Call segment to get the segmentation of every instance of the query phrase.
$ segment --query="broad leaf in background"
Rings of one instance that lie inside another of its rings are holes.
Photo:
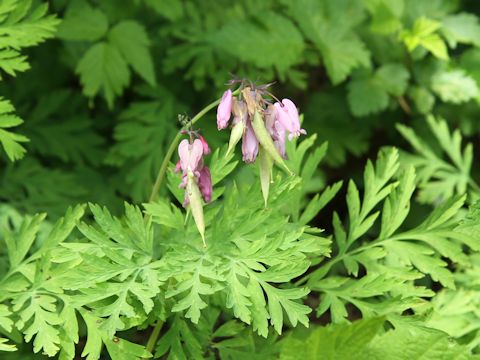
[[[280,359],[284,360],[305,359],[310,360],[322,358],[327,360],[342,359],[377,360],[386,359],[399,360],[408,358],[430,360],[437,359],[473,359],[466,347],[451,342],[447,334],[440,331],[423,327],[403,326],[384,331],[384,318],[375,318],[368,320],[360,320],[351,324],[339,325],[332,325],[324,327],[315,327],[308,331],[293,331],[281,342],[282,348]]]

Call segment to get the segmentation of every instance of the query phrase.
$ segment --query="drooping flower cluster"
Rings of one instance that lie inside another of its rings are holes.
[[[175,168],[175,172],[182,172],[182,181],[178,187],[185,188],[184,207],[189,206],[198,229],[202,237],[205,246],[206,246],[204,233],[205,229],[204,221],[202,200],[207,203],[211,201],[212,197],[212,182],[209,168],[204,164],[203,157],[211,152],[208,144],[202,136],[191,132],[189,140],[185,139],[181,141],[178,147],[179,160]]]
[[[253,163],[259,158],[260,179],[262,191],[266,207],[272,173],[272,168],[275,163],[291,174],[290,170],[285,162],[286,156],[285,146],[287,133],[289,141],[307,132],[301,128],[298,111],[294,103],[288,99],[278,100],[267,90],[270,85],[256,86],[242,82],[236,97],[231,90],[225,91],[219,103],[217,111],[217,126],[219,130],[227,128],[233,113],[233,119],[231,123],[231,134],[227,154],[233,150],[238,142],[242,139],[242,148],[243,160],[247,163]],[[212,198],[212,184],[211,175],[208,167],[204,165],[203,156],[210,153],[210,148],[204,138],[195,131],[182,131],[190,137],[181,141],[178,147],[179,160],[174,171],[183,173],[180,188],[185,188],[184,206],[190,210],[205,246],[205,227],[203,209],[203,202],[208,203]]]
[[[179,187],[187,189],[187,185],[189,180],[189,172],[193,175],[193,179],[197,184],[203,199],[207,203],[211,201],[212,189],[211,175],[208,167],[204,165],[203,156],[210,153],[210,149],[207,143],[203,137],[199,135],[198,138],[192,141],[185,139],[181,141],[178,147],[179,159],[175,169],[176,172],[182,172],[182,181]],[[184,206],[188,205],[190,201],[188,191],[185,192]]]
[[[272,103],[268,98],[275,98],[267,91],[268,85],[256,87],[252,85],[246,86],[242,85],[238,97],[234,97],[230,89],[224,92],[217,110],[217,126],[219,130],[226,129],[233,113],[232,128],[229,147],[229,153],[242,138],[242,149],[243,159],[247,164],[255,161],[259,152],[262,147],[269,153],[271,141],[281,158],[286,159],[285,146],[286,134],[289,140],[307,132],[300,125],[299,113],[294,103],[288,99]],[[256,113],[260,116],[261,122],[254,126]],[[262,127],[267,130],[270,139],[262,138],[264,132]],[[275,160],[275,154],[270,154]]]

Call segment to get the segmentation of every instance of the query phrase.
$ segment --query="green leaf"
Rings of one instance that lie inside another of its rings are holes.
[[[112,216],[106,208],[91,204],[90,208],[93,214],[98,228],[84,224],[79,225],[79,230],[91,241],[97,245],[104,255],[83,254],[84,264],[63,275],[68,288],[81,291],[82,295],[77,296],[76,303],[80,305],[87,305],[94,309],[94,315],[104,318],[100,327],[110,338],[114,335],[116,331],[125,329],[128,319],[145,317],[152,311],[154,304],[152,299],[160,292],[160,286],[168,272],[159,273],[158,269],[161,263],[151,261],[153,234],[150,220],[145,222],[139,208],[125,203],[125,217],[121,219]]]
[[[26,56],[21,56],[19,52],[15,50],[9,49],[0,49],[0,68],[8,74],[12,76],[16,76],[16,72],[23,72],[31,68],[29,64],[28,64]],[[0,75],[0,79],[2,78]]]
[[[480,234],[480,201],[476,201],[475,203],[471,205],[467,214],[463,220],[459,224],[455,229],[455,231],[459,232],[465,235],[470,238],[475,239],[479,238]]]
[[[0,42],[0,68],[9,74],[14,76],[16,72],[21,72],[30,69],[25,56],[21,55],[20,49],[37,45],[49,38],[53,37],[59,22],[55,15],[47,15],[48,6],[44,3],[32,8],[32,1],[20,0],[22,1],[4,1],[0,6],[0,26],[2,29],[2,36]]]
[[[186,323],[180,316],[174,316],[173,319],[169,324],[169,328],[160,339],[157,344],[155,355],[156,358],[160,357],[168,352],[169,352],[169,358],[180,359],[186,360],[190,358],[195,359],[199,359],[203,358],[202,347],[193,330],[191,325]]]
[[[56,326],[61,324],[62,320],[57,313],[57,301],[53,296],[37,294],[29,299],[25,307],[24,306],[27,297],[23,296],[14,301],[14,305],[13,310],[19,313],[20,319],[15,325],[20,328],[25,328],[23,331],[25,335],[25,341],[28,342],[35,336],[33,343],[34,347],[33,350],[36,353],[42,350],[46,355],[53,356],[58,352],[60,343],[59,332]]]
[[[348,100],[352,113],[356,116],[363,116],[379,112],[386,109],[389,103],[389,95],[395,96],[399,96],[403,95],[406,89],[409,77],[409,74],[403,65],[393,63],[383,65],[372,75],[362,74],[352,80],[348,85]]]
[[[446,259],[462,265],[467,263],[467,257],[462,249],[464,245],[476,250],[477,236],[472,238],[455,230],[456,224],[452,220],[459,212],[465,200],[465,196],[453,196],[439,206],[419,225],[410,229],[403,229],[405,220],[409,214],[411,197],[415,189],[415,173],[412,165],[399,172],[398,152],[394,149],[385,149],[380,153],[375,166],[368,161],[364,174],[364,186],[363,197],[353,181],[349,183],[347,194],[348,220],[348,232],[344,228],[338,215],[334,215],[333,223],[335,239],[338,249],[337,254],[326,260],[315,270],[305,277],[310,288],[321,293],[321,300],[317,310],[318,317],[329,309],[333,322],[343,322],[349,315],[345,304],[349,303],[359,309],[364,318],[392,313],[400,313],[409,308],[415,308],[421,304],[422,297],[433,296],[433,292],[425,287],[414,285],[413,280],[428,276],[446,287],[455,288],[453,271],[447,267]],[[341,262],[345,270],[351,277],[339,277],[332,274],[333,266]],[[374,225],[379,215],[378,206],[383,200],[382,222],[379,230]],[[436,130],[444,136],[444,129],[437,125]],[[365,269],[367,275],[360,275],[360,265]],[[444,141],[447,147],[450,140],[448,136]],[[455,146],[459,146],[458,139],[453,139]],[[361,238],[367,240],[362,244],[358,243]],[[378,306],[380,297],[382,306]]]
[[[110,108],[113,106],[114,97],[122,95],[124,88],[130,83],[130,73],[127,63],[122,56],[119,50],[113,45],[106,42],[101,42],[94,45],[87,51],[79,62],[76,68],[76,73],[80,75],[80,79],[83,87],[83,93],[89,97],[93,97],[102,91]]]
[[[23,142],[29,142],[28,138],[22,135],[12,132],[7,129],[17,126],[23,123],[23,120],[12,114],[14,108],[9,101],[2,98],[0,98],[0,142],[2,145],[10,160],[13,161],[20,159],[24,156],[26,149],[20,144]]]
[[[443,71],[437,72],[432,78],[431,88],[443,101],[458,104],[463,103],[475,98],[479,95],[479,90],[477,84],[473,78],[466,74],[463,70],[457,69],[458,70]]]
[[[152,217],[152,221],[155,223],[180,230],[184,228],[184,223],[185,221],[184,216],[180,209],[165,200],[161,199],[151,203],[143,204],[145,211],[148,215]]]
[[[2,338],[0,336],[0,351],[9,352],[17,351],[17,350],[16,346],[12,344],[8,344],[8,339]]]
[[[40,225],[45,218],[46,214],[36,214],[33,218],[24,220],[16,236],[8,229],[5,228],[1,230],[4,234],[5,242],[7,246],[10,264],[10,268],[16,268],[24,258],[35,240]]]
[[[88,334],[88,338],[82,353],[82,356],[86,356],[86,360],[95,360],[100,358],[101,348],[103,342],[112,360],[140,360],[146,358],[151,358],[152,356],[145,348],[145,347],[115,336],[113,338],[109,336],[104,332],[98,329],[98,324],[102,320],[83,310],[80,312],[84,320],[87,326]]]
[[[390,0],[366,0],[364,2],[366,7],[371,14],[372,17],[370,25],[370,29],[374,32],[382,34],[389,34],[396,31],[402,27],[401,16],[403,15],[404,5],[404,1]]]
[[[350,324],[339,324],[322,327],[315,327],[308,331],[294,331],[281,342],[281,360],[291,360],[300,358],[310,360],[321,358],[326,360],[343,359],[376,360],[386,359],[399,360],[407,358],[416,359],[460,359],[465,360],[478,358],[471,354],[467,347],[452,341],[444,332],[418,325],[411,325],[407,322],[396,324],[394,329],[384,330],[384,318],[375,318],[367,320],[363,319]]]
[[[135,72],[136,72],[152,86],[156,85],[155,72],[152,57],[149,51],[150,42],[147,33],[142,25],[135,21],[126,20],[119,23],[111,29],[108,36],[109,42],[117,48],[129,65],[131,65]]]
[[[452,15],[445,17],[442,21],[442,32],[447,40],[450,47],[455,48],[458,43],[472,44],[476,46],[480,46],[480,25],[478,21],[478,17],[476,15],[467,13],[460,13],[458,14]]]
[[[385,90],[390,94],[395,96],[399,96],[403,95],[407,87],[408,82],[410,75],[406,68],[402,65],[397,63],[390,63],[381,66],[376,72],[375,76],[382,85]]]
[[[468,189],[469,183],[472,182],[470,173],[473,159],[472,147],[470,143],[462,148],[462,137],[458,129],[451,133],[445,120],[439,119],[429,116],[427,119],[427,123],[440,151],[434,151],[435,147],[430,144],[419,137],[412,129],[400,124],[397,125],[397,128],[404,138],[408,141],[415,151],[414,155],[407,154],[402,157],[402,163],[411,164],[416,168],[420,187],[419,200],[423,202],[433,203],[451,198],[455,194],[464,194]]]
[[[364,116],[382,111],[388,106],[389,97],[383,88],[381,83],[378,82],[373,79],[360,79],[351,81],[348,86],[348,99],[351,111],[356,116]]]
[[[350,359],[366,359],[365,353],[368,351],[368,346],[373,340],[382,327],[384,322],[383,318],[357,321],[350,325],[332,325],[325,327],[317,327],[304,335],[293,333],[282,341],[282,350],[280,359],[284,360],[303,359]]]
[[[179,0],[171,0],[168,4],[163,2],[159,2],[155,0],[143,0],[147,6],[151,8],[161,15],[168,19],[168,20],[173,21],[178,20],[182,16],[184,11],[183,7],[183,3]]]
[[[67,10],[63,19],[59,27],[56,35],[62,39],[73,41],[94,41],[99,40],[106,35],[108,28],[108,20],[105,14],[100,9],[94,8],[87,3],[86,1],[80,0],[71,3]]]
[[[478,358],[472,355],[466,347],[453,341],[443,332],[423,327],[400,327],[396,329],[389,331],[384,334],[377,336],[371,344],[371,348],[377,355],[376,359],[386,359],[399,360],[407,358],[418,359],[437,359],[441,360],[458,359],[465,360]]]
[[[419,46],[421,46],[430,52],[436,57],[443,60],[447,60],[449,58],[446,45],[442,38],[438,35],[437,30],[441,28],[441,23],[438,22],[425,17],[420,17],[415,22],[411,30],[404,30],[400,35],[408,50],[411,52]]]
[[[165,294],[167,299],[180,294],[179,299],[173,307],[171,312],[177,312],[187,310],[185,314],[186,317],[191,319],[193,323],[198,323],[201,310],[206,308],[207,304],[204,300],[201,295],[212,295],[217,289],[206,281],[207,279],[216,280],[220,277],[215,273],[215,269],[212,264],[197,255],[196,259],[191,254],[188,260],[190,264],[181,270],[185,272],[182,277],[183,281],[171,289]]]
[[[292,22],[283,16],[273,12],[268,12],[259,17],[258,21],[246,22],[242,20],[230,22],[218,31],[208,36],[206,40],[215,47],[231,55],[235,58],[247,63],[252,63],[261,68],[266,68],[275,67],[281,74],[300,61],[304,46],[302,36]]]
[[[343,11],[357,14],[361,13],[355,6],[360,5],[353,2],[346,2],[340,6],[335,7],[329,6],[329,2],[321,3],[314,0],[304,0],[294,3],[287,2],[294,18],[306,37],[312,41],[320,52],[328,74],[333,84],[338,84],[345,80],[348,75],[355,69],[361,67],[368,67],[370,64],[370,54],[362,40],[358,36],[353,29],[356,24],[354,20],[347,22],[341,20]]]
[[[433,94],[428,90],[424,87],[417,86],[413,86],[409,88],[408,94],[413,100],[416,108],[420,113],[425,115],[431,112],[435,103],[435,98]]]

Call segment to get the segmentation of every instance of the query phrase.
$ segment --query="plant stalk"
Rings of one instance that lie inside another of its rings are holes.
[[[203,117],[207,113],[214,108],[220,103],[221,99],[217,99],[205,107],[193,117],[189,123],[180,130],[172,141],[169,147],[159,170],[157,177],[153,186],[151,194],[148,201],[151,202],[155,200],[159,192],[165,176],[168,165],[179,142],[182,136],[181,131],[186,130],[188,125],[193,125]],[[236,95],[240,90],[235,90],[232,95]]]
[[[182,131],[187,129],[187,127],[193,125],[212,109],[219,105],[221,99],[217,99],[205,107],[194,116],[189,123],[182,127],[182,128],[176,135],[169,146],[158,173],[150,195],[148,201],[151,202],[156,199],[161,188],[168,166],[182,136]],[[150,335],[146,345],[146,350],[151,353],[153,350],[160,334],[164,321],[158,320],[155,325],[154,329]],[[233,91],[233,95],[238,94],[239,90]],[[147,214],[146,218],[148,218]]]
[[[148,352],[153,354],[152,352],[156,343],[161,330],[163,326],[163,321],[159,320],[156,323],[154,328],[150,336],[146,345],[146,349]]]

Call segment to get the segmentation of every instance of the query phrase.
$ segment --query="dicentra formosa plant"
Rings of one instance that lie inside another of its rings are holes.
[[[268,198],[269,186],[272,179],[272,170],[274,162],[286,171],[291,174],[290,170],[284,162],[286,158],[285,144],[287,137],[291,140],[307,132],[301,127],[299,114],[296,105],[289,99],[279,100],[267,90],[271,84],[256,86],[251,82],[233,80],[230,85],[240,83],[239,88],[233,92],[229,89],[225,91],[218,105],[217,112],[217,126],[219,130],[227,129],[233,113],[233,119],[231,125],[231,133],[228,147],[227,156],[232,152],[241,138],[243,159],[247,163],[253,163],[259,157],[261,186],[266,207]],[[198,131],[184,130],[180,133],[189,135],[189,139],[182,140],[178,146],[179,160],[175,168],[175,172],[181,172],[182,180],[180,187],[185,189],[184,206],[190,209],[205,246],[205,229],[202,198],[205,203],[210,202],[212,195],[212,183],[210,171],[204,164],[203,156],[210,153],[210,148],[203,136],[199,135]],[[194,125],[193,119],[188,126]]]

